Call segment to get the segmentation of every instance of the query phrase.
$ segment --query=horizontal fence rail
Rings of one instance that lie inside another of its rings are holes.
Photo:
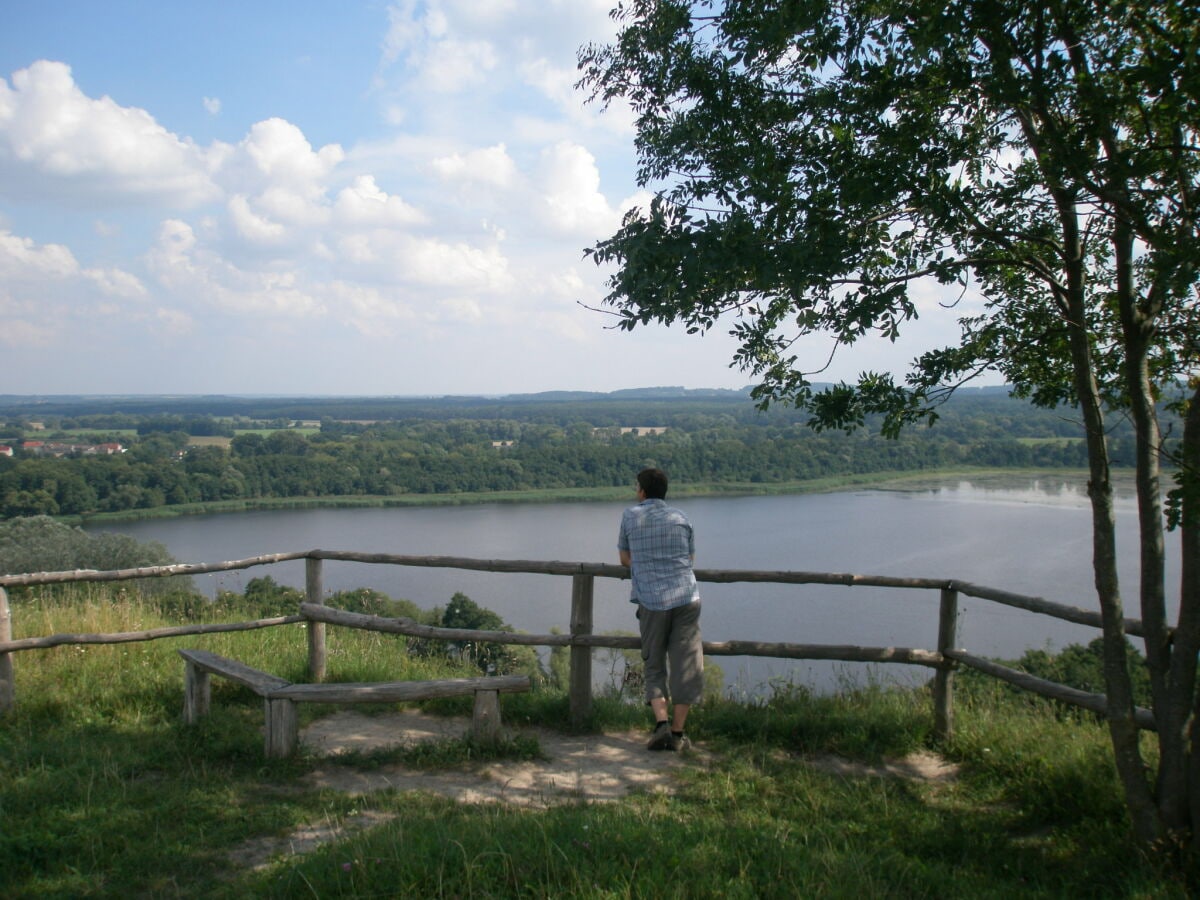
[[[573,721],[586,720],[591,708],[591,655],[594,648],[626,650],[639,648],[639,638],[592,634],[592,604],[595,577],[628,579],[628,568],[613,564],[560,561],[480,559],[449,556],[417,556],[317,549],[212,563],[163,565],[113,570],[80,570],[0,575],[0,713],[13,706],[12,653],[70,644],[115,644],[183,636],[248,630],[306,622],[308,630],[309,674],[314,683],[325,678],[325,625],[351,627],[428,639],[571,648],[569,695]],[[302,559],[306,561],[306,597],[297,615],[234,623],[169,627],[112,634],[61,634],[13,639],[6,588],[86,582],[107,582],[194,575],[251,568]],[[946,738],[953,730],[953,672],[959,666],[967,666],[1026,690],[1102,714],[1106,713],[1106,696],[1072,689],[972,655],[957,646],[958,597],[963,595],[1098,628],[1102,617],[1096,612],[958,580],[817,572],[696,569],[696,580],[709,583],[815,584],[940,591],[938,649],[800,644],[735,640],[703,642],[705,655],[740,656],[919,665],[935,669],[933,690],[935,733]],[[538,574],[572,578],[570,634],[528,634],[433,627],[405,619],[379,617],[333,609],[323,604],[322,560],[519,574]],[[1137,708],[1134,718],[1140,728],[1154,729],[1153,712]],[[1124,632],[1139,636],[1144,633],[1140,620],[1125,619]]]
[[[254,620],[249,622],[175,626],[131,632],[99,634],[89,633],[59,634],[0,642],[0,653],[36,649],[44,649],[64,645],[88,645],[142,642],[172,637],[245,631],[304,622],[308,620],[302,615],[294,615]]]
[[[423,556],[315,550],[257,556],[239,560],[211,563],[166,565],[104,571],[86,570],[0,575],[0,588],[76,582],[102,582],[203,574],[242,569],[302,559],[346,561],[373,564],[445,568],[504,573],[539,574],[566,576],[578,574],[615,578],[628,578],[628,571],[619,565],[598,563],[551,561],[481,559],[448,556]],[[1101,615],[1097,612],[963,581],[943,578],[920,578],[779,570],[721,570],[695,569],[697,581],[713,583],[747,583],[816,584],[914,589],[950,589],[965,595],[1097,628],[1101,627]],[[1127,634],[1144,636],[1141,620],[1126,618],[1124,627]]]
[[[640,649],[640,638],[603,635],[533,634],[440,627],[425,625],[403,618],[390,618],[333,609],[320,604],[302,603],[302,617],[316,622],[431,639],[534,646],[582,647],[616,649]],[[942,655],[933,651],[895,647],[881,648],[829,645],[806,645],[766,642],[743,641],[705,642],[703,646],[705,655],[734,656],[763,656],[797,659],[908,663],[935,667],[943,663]]]

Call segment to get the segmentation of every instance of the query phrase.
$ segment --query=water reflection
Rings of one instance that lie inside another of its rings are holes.
[[[886,489],[905,495],[927,494],[944,501],[970,503],[979,502],[1062,506],[1084,508],[1090,505],[1087,489],[1088,478],[1083,475],[1050,475],[1028,476],[1000,473],[961,477],[956,480],[938,479],[907,482],[902,486]],[[1114,504],[1119,507],[1136,505],[1136,486],[1131,474],[1120,472],[1112,477]]]

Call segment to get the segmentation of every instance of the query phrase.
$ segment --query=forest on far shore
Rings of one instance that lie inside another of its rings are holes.
[[[312,498],[379,498],[619,487],[630,485],[634,471],[649,464],[666,468],[675,484],[779,485],[831,477],[963,467],[1078,468],[1087,465],[1082,430],[1075,409],[1043,410],[998,388],[962,389],[940,408],[936,425],[909,429],[896,439],[883,438],[872,422],[851,433],[812,430],[803,412],[781,406],[758,410],[748,392],[659,388],[601,394],[562,392],[494,398],[13,397],[0,395],[0,444],[13,448],[0,458],[0,518],[127,513],[181,505]],[[1133,464],[1132,430],[1118,420],[1109,437],[1116,465]]]

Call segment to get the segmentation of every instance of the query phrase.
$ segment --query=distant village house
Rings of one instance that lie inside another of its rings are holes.
[[[28,454],[43,456],[61,457],[72,454],[89,456],[94,455],[113,455],[126,452],[126,448],[119,443],[81,444],[57,442],[47,442],[31,440],[26,440],[17,445],[19,449]],[[3,455],[12,456],[12,445],[1,445],[9,451]]]
[[[617,427],[602,427],[593,429],[593,434],[608,434],[617,433],[621,435],[631,434],[635,436],[660,435],[665,433],[670,429],[666,426],[619,426]]]

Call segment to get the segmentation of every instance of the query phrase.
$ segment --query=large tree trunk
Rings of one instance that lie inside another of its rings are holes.
[[[1153,790],[1147,780],[1134,715],[1133,691],[1128,666],[1123,607],[1119,584],[1113,492],[1100,391],[1097,383],[1088,332],[1083,324],[1087,322],[1083,262],[1074,199],[1065,191],[1056,191],[1055,197],[1063,230],[1067,287],[1060,299],[1065,305],[1073,373],[1077,396],[1083,416],[1089,463],[1088,491],[1092,510],[1094,580],[1102,618],[1103,665],[1107,700],[1107,720],[1117,768],[1135,835],[1145,845],[1155,844],[1163,834]]]
[[[1139,516],[1140,602],[1155,709],[1165,701],[1170,657],[1170,635],[1166,612],[1164,528],[1160,460],[1161,440],[1147,357],[1153,326],[1138,309],[1132,278],[1132,233],[1119,224],[1114,242],[1117,262],[1118,298],[1125,349],[1125,379],[1136,440],[1136,482]]]
[[[1184,476],[1184,486],[1181,528],[1181,556],[1182,560],[1180,606],[1174,641],[1170,689],[1172,700],[1182,704],[1186,696],[1191,714],[1185,737],[1188,757],[1185,761],[1186,794],[1190,819],[1190,847],[1195,852],[1200,852],[1200,767],[1200,753],[1196,749],[1200,740],[1200,694],[1196,692],[1197,655],[1200,650],[1200,377],[1191,384],[1193,392],[1185,421],[1182,453],[1179,463]]]
[[[1094,579],[1103,623],[1103,663],[1107,700],[1107,719],[1115,760],[1135,834],[1142,843],[1151,844],[1160,839],[1161,830],[1154,798],[1145,776],[1145,767],[1139,749],[1139,737],[1133,714],[1134,705],[1128,667],[1123,608],[1116,562],[1115,518],[1107,449],[1097,390],[1089,368],[1080,371],[1077,360],[1076,371],[1087,436],[1090,475],[1088,489],[1092,510]]]
[[[1102,619],[1103,668],[1107,701],[1106,715],[1116,765],[1134,832],[1138,840],[1148,846],[1160,840],[1162,829],[1155,794],[1147,778],[1134,716],[1133,692],[1128,666],[1123,607],[1118,574],[1113,493],[1101,395],[1090,341],[1087,270],[1076,191],[1062,181],[1061,161],[1050,151],[1041,123],[1055,119],[1051,109],[1019,106],[1014,111],[1042,171],[1057,214],[1061,238],[1059,266],[1064,279],[1052,288],[1067,326],[1073,381],[1084,424],[1089,466],[1088,494],[1091,501],[1094,581]],[[1011,80],[1007,68],[1011,62],[1008,34],[997,30],[989,47],[1001,79]],[[1132,274],[1128,262],[1122,274],[1127,278]]]
[[[1191,817],[1188,796],[1188,746],[1194,674],[1194,651],[1190,675],[1174,669],[1170,631],[1166,608],[1164,521],[1160,455],[1163,449],[1147,357],[1154,325],[1138,304],[1133,277],[1133,234],[1126,224],[1117,221],[1113,238],[1119,311],[1125,351],[1125,381],[1136,438],[1136,485],[1139,515],[1140,599],[1145,648],[1158,734],[1159,760],[1156,794],[1161,823],[1170,834],[1182,835],[1189,829]]]

